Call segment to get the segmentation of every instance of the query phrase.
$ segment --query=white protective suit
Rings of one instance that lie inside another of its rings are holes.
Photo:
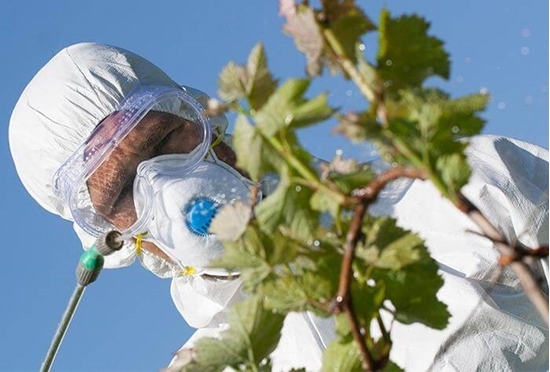
[[[499,254],[488,240],[464,230],[479,230],[470,220],[440,196],[428,182],[397,181],[370,210],[375,214],[387,214],[397,217],[400,225],[418,232],[426,241],[431,253],[439,264],[445,283],[437,296],[447,304],[452,316],[448,328],[440,332],[418,324],[405,326],[395,322],[392,332],[394,342],[391,359],[409,371],[529,370],[548,370],[548,330],[526,297],[513,274],[506,270],[497,283],[492,282]],[[172,80],[156,66],[141,57],[122,49],[104,45],[85,43],[64,48],[42,68],[24,90],[12,114],[9,130],[10,149],[20,178],[31,195],[47,210],[69,220],[71,214],[51,185],[53,174],[87,137],[98,123],[107,116],[136,84],[172,84]],[[520,141],[499,137],[481,136],[473,140],[467,152],[474,172],[463,193],[510,239],[517,238],[530,247],[548,243],[548,151]],[[171,294],[176,306],[189,325],[199,329],[184,347],[189,347],[198,338],[216,334],[224,328],[225,312],[230,304],[242,298],[239,280],[214,282],[198,276],[182,276],[176,267],[145,251],[139,258],[144,267],[163,278],[172,278]],[[272,355],[275,370],[282,371],[303,366],[310,370],[320,370],[322,349],[334,336],[331,319],[319,319],[306,313],[287,316],[280,345]],[[122,250],[106,258],[106,267],[114,268],[130,265],[136,258],[135,247],[126,243]],[[214,131],[219,135],[225,131],[227,123],[224,117],[213,118]],[[85,249],[93,244],[93,239],[75,226]],[[192,91],[203,103],[206,97],[198,91]],[[548,264],[546,260],[540,268],[546,275]]]

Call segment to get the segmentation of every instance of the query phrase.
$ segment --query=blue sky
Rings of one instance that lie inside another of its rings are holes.
[[[55,54],[64,47],[81,41],[94,41],[123,47],[144,56],[166,71],[174,80],[216,95],[217,74],[228,61],[244,62],[252,46],[260,40],[264,43],[272,70],[280,78],[303,76],[304,57],[294,49],[292,41],[281,32],[282,19],[277,16],[277,1],[141,1],[20,0],[0,2],[0,42],[2,46],[0,119],[4,124],[0,137],[0,167],[6,171],[0,186],[0,227],[3,238],[3,264],[0,273],[0,293],[3,299],[0,314],[0,371],[31,371],[39,368],[75,284],[74,269],[82,250],[70,223],[43,210],[25,191],[16,173],[10,156],[7,138],[9,118],[18,96],[35,73]],[[367,11],[375,21],[383,3],[394,14],[417,12],[432,22],[432,33],[443,39],[452,58],[452,76],[448,82],[433,81],[455,96],[487,89],[493,97],[484,117],[489,121],[485,132],[510,136],[548,148],[548,2],[529,0],[521,2],[513,0],[489,1],[452,1],[365,1]],[[166,365],[192,332],[173,306],[169,292],[170,280],[161,280],[136,264],[129,268],[103,271],[98,281],[87,289],[54,365],[55,371],[155,371]],[[372,154],[367,146],[349,146],[343,139],[329,135],[331,123],[302,134],[302,140],[315,155],[330,159],[337,148],[352,156],[367,160]],[[312,86],[312,92],[330,89],[332,104],[348,108],[361,107],[363,100],[351,84],[325,77]],[[368,51],[373,40],[366,39]]]

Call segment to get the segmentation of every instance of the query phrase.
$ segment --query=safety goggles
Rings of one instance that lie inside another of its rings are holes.
[[[211,144],[211,123],[205,114],[203,106],[183,88],[172,86],[139,86],[108,116],[102,121],[69,159],[59,168],[54,177],[54,184],[56,190],[69,207],[74,221],[87,233],[96,238],[116,225],[122,226],[123,235],[134,236],[142,231],[147,215],[137,218],[133,204],[133,183],[138,166],[142,162],[160,155],[171,154],[187,154],[184,161],[179,161],[164,171],[183,177],[194,170],[207,154]]]

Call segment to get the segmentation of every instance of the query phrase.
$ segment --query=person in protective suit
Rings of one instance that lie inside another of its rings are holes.
[[[180,86],[155,65],[132,52],[108,45],[83,43],[67,47],[52,58],[29,83],[14,108],[9,127],[10,148],[20,179],[33,198],[47,210],[73,222],[84,249],[88,249],[103,232],[116,228],[127,238],[122,249],[106,258],[105,267],[116,268],[131,265],[137,258],[145,268],[162,278],[171,278],[171,295],[175,305],[187,323],[198,330],[182,348],[189,349],[198,338],[216,335],[226,327],[226,313],[231,304],[244,298],[239,278],[208,267],[208,262],[222,253],[223,247],[208,231],[208,226],[217,209],[224,204],[247,198],[251,183],[236,168],[225,116],[207,118],[203,112],[208,96],[196,89]],[[431,184],[421,181],[400,181],[392,184],[369,210],[374,215],[392,215],[403,228],[411,229],[423,237],[432,256],[438,263],[444,283],[438,295],[451,313],[450,323],[445,330],[435,330],[420,324],[405,325],[395,322],[392,329],[393,346],[390,359],[408,371],[440,370],[467,371],[473,370],[526,371],[548,370],[548,330],[527,298],[516,277],[507,270],[495,280],[493,273],[498,266],[499,253],[488,239],[465,231],[480,231],[471,221],[441,196]],[[494,224],[509,239],[517,239],[528,246],[548,245],[548,150],[524,142],[499,136],[479,136],[471,139],[467,154],[473,173],[463,192]],[[324,347],[335,337],[332,319],[321,319],[309,313],[292,313],[286,318],[280,343],[271,356],[274,370],[281,371],[303,367],[310,371],[320,370]],[[547,284],[548,259],[537,267]],[[270,184],[266,181],[262,190],[264,196],[269,196]]]

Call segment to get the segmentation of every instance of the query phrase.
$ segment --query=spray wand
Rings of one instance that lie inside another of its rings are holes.
[[[116,231],[111,231],[99,237],[93,246],[82,254],[77,265],[76,274],[77,284],[70,298],[62,318],[58,326],[40,370],[42,372],[49,372],[54,360],[83,294],[86,286],[90,284],[96,280],[100,273],[104,263],[104,256],[110,255],[121,248],[123,244],[120,233]]]

